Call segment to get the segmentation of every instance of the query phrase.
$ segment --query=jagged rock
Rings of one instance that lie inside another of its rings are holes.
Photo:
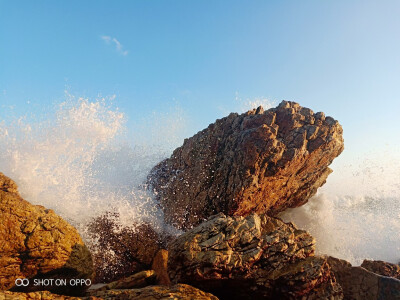
[[[382,299],[389,300],[400,299],[400,280],[393,278],[379,275],[369,271],[361,267],[354,267],[347,261],[332,257],[328,257],[328,262],[338,282],[342,287],[345,299],[362,300],[375,300]]]
[[[87,228],[91,237],[98,242],[90,247],[94,256],[96,275],[95,282],[110,282],[150,268],[155,255],[160,248],[162,244],[163,237],[159,234],[148,224],[132,224],[132,226],[121,226],[117,221],[118,217],[115,213],[101,216],[92,221]]]
[[[189,284],[214,294],[223,299],[295,299],[305,297],[304,299],[342,299],[341,287],[336,283],[325,258],[314,257],[315,241],[306,231],[300,230],[290,223],[285,223],[279,219],[264,215],[260,216],[255,214],[245,217],[228,217],[221,213],[212,217],[207,221],[181,235],[169,245],[169,275],[173,283],[180,282]]]
[[[80,297],[71,297],[53,294],[47,291],[27,293],[3,292],[0,291],[0,300],[103,300],[115,299],[122,300],[180,300],[218,300],[218,298],[209,293],[204,292],[188,285],[182,284],[178,284],[171,287],[161,286],[150,286],[139,289],[112,290],[98,291],[94,296]]]
[[[152,270],[154,270],[156,274],[158,284],[165,285],[170,285],[170,281],[168,273],[168,251],[164,249],[160,249],[155,256],[153,260],[152,266]]]
[[[146,270],[132,275],[128,277],[119,279],[119,280],[109,283],[97,289],[89,291],[89,294],[93,295],[100,291],[110,290],[115,289],[128,289],[141,288],[147,286],[152,285],[156,283],[156,275],[154,270]]]
[[[392,277],[396,278],[400,280],[400,266],[396,264],[389,263],[384,261],[364,260],[360,267],[362,267],[372,272],[383,276]]]
[[[90,279],[93,275],[93,264],[91,255],[76,229],[52,211],[42,206],[33,205],[22,199],[17,190],[17,186],[12,180],[0,173],[0,290],[17,289],[23,289],[15,287],[15,279],[20,278],[59,278],[70,279],[68,278]],[[79,288],[66,286],[62,287],[34,287],[30,284],[24,291],[41,288],[66,293],[80,292]]]
[[[149,176],[148,183],[161,203],[165,214],[166,221],[184,229],[197,225],[210,216],[219,212],[229,215],[245,216],[253,212],[274,216],[288,208],[303,205],[326,180],[331,171],[328,166],[343,150],[342,128],[338,122],[322,113],[316,113],[293,102],[282,101],[278,107],[264,111],[262,107],[240,115],[233,113],[227,117],[220,119],[192,137],[185,140],[183,145],[175,150],[170,158],[163,161],[154,168]]]

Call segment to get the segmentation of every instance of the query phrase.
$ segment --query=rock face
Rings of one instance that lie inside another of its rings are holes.
[[[130,227],[121,227],[115,220],[115,215],[107,214],[96,219],[87,227],[93,239],[98,241],[96,245],[91,249],[94,257],[96,273],[95,282],[101,282],[101,283],[113,281],[150,268],[155,255],[162,245],[162,237],[148,224],[142,224]]]
[[[171,300],[171,299],[178,300],[218,300],[218,298],[210,294],[184,284],[179,284],[171,287],[159,286],[153,286],[137,289],[127,289],[98,291],[94,296],[80,297],[72,297],[53,294],[47,291],[26,293],[4,292],[0,292],[0,300],[77,300],[106,300],[110,299],[121,300]]]
[[[364,260],[360,267],[362,267],[372,272],[380,275],[389,277],[393,277],[400,280],[400,267],[399,265],[386,262],[382,261]]]
[[[354,267],[347,261],[331,257],[328,257],[328,262],[332,269],[336,277],[338,282],[342,287],[345,299],[362,300],[375,300],[382,299],[389,300],[400,299],[400,281],[394,278],[382,276],[369,271],[361,267]]]
[[[93,265],[91,255],[82,240],[77,230],[52,211],[41,206],[33,205],[22,199],[18,193],[16,184],[12,180],[0,173],[0,291],[15,288],[15,278],[79,278],[84,279],[93,277]],[[32,289],[29,285],[26,289]],[[75,287],[74,291],[79,291]]]
[[[296,207],[304,204],[325,181],[331,171],[327,166],[343,151],[342,127],[332,117],[325,117],[323,113],[316,113],[293,102],[282,101],[277,108],[270,109],[264,112],[262,107],[240,115],[234,113],[211,124],[208,128],[185,140],[183,145],[175,150],[170,158],[163,161],[152,169],[148,182],[160,201],[164,210],[166,221],[180,228],[190,228],[199,224],[210,216],[219,212],[229,215],[245,216],[253,212],[264,213],[273,216],[289,207]]]
[[[287,224],[276,218],[254,214],[247,217],[228,217],[222,214],[218,214],[207,221],[178,237],[169,247],[169,273],[172,283],[180,282],[189,284],[214,294],[223,299],[294,299],[304,297],[308,299],[342,299],[342,292],[340,287],[336,282],[325,259],[313,256],[315,240],[306,232],[298,229],[291,223]]]

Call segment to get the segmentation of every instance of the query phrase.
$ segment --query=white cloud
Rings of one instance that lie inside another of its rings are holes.
[[[108,45],[110,43],[111,37],[109,36],[101,36],[102,41],[103,39]]]
[[[101,36],[101,39],[107,44],[115,44],[116,49],[119,54],[126,56],[128,53],[128,51],[124,49],[123,45],[114,37],[108,36]]]

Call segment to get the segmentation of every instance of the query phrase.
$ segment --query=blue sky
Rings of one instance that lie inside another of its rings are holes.
[[[105,96],[116,95],[115,104],[129,119],[128,124],[156,111],[167,111],[178,105],[190,122],[188,129],[190,135],[237,108],[237,97],[244,99],[266,98],[278,102],[283,99],[296,101],[316,111],[323,111],[339,120],[344,128],[347,155],[355,155],[361,151],[372,151],[384,146],[394,153],[399,152],[400,138],[399,112],[400,108],[400,1],[343,0],[339,1],[133,1],[0,1],[0,117],[4,118],[9,105],[19,114],[35,112],[65,100],[65,89],[74,95],[95,99],[99,94]]]

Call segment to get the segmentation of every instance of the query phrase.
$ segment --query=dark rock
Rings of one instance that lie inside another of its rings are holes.
[[[138,289],[103,290],[101,291],[97,291],[94,296],[80,297],[72,297],[54,294],[47,291],[41,292],[24,293],[8,292],[4,292],[0,291],[0,300],[104,300],[108,300],[112,299],[117,300],[165,300],[169,299],[182,300],[218,300],[218,298],[209,293],[204,292],[188,285],[182,284],[178,284],[171,287],[161,286],[150,286]]]
[[[389,277],[393,277],[400,280],[400,266],[396,264],[389,263],[384,261],[364,260],[360,267],[362,267],[372,272],[380,275]]]
[[[229,215],[244,216],[254,212],[274,216],[290,207],[295,207],[305,204],[310,197],[314,195],[319,187],[324,184],[328,175],[332,172],[327,166],[343,151],[342,129],[338,122],[322,113],[314,114],[311,110],[293,102],[284,101],[277,107],[264,112],[261,107],[240,115],[233,113],[226,117],[217,121],[192,137],[185,140],[183,145],[175,150],[170,158],[163,161],[153,168],[148,181],[149,185],[154,191],[164,210],[166,221],[180,228],[190,228],[199,224],[210,216],[220,212]]]
[[[338,282],[342,287],[345,299],[364,300],[375,300],[382,299],[389,300],[400,299],[400,281],[394,278],[382,276],[369,271],[361,267],[354,267],[347,261],[332,257],[328,257],[328,262]]]
[[[113,290],[101,291],[95,294],[96,299],[107,299],[130,300],[165,300],[169,299],[184,300],[218,300],[218,298],[209,293],[204,292],[188,285],[182,284],[178,284],[170,287],[159,285],[161,286],[150,286],[143,288],[139,289],[119,290]]]

